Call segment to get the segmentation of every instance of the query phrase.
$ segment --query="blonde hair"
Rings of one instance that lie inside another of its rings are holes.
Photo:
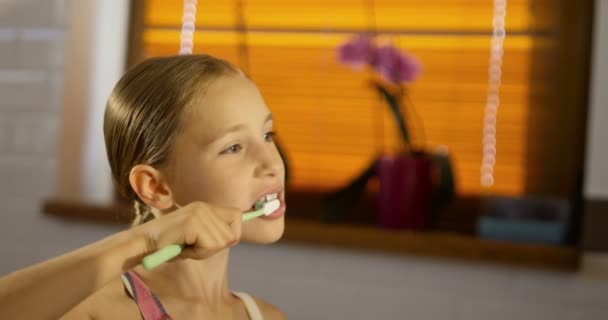
[[[129,183],[129,175],[132,168],[139,164],[146,164],[156,168],[162,168],[167,162],[171,149],[172,143],[180,129],[187,110],[194,100],[202,96],[213,81],[223,76],[235,76],[242,73],[238,68],[223,60],[207,55],[183,55],[148,59],[129,70],[118,82],[108,100],[104,117],[104,134],[107,154],[115,186],[118,192],[128,200],[134,201],[135,218],[133,225],[144,223],[154,218],[158,213],[143,202],[137,195]]]

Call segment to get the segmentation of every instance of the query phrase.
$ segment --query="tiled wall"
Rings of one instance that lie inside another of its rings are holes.
[[[4,274],[19,267],[53,256],[107,234],[110,230],[101,230],[97,227],[85,226],[75,228],[45,217],[40,213],[40,201],[52,195],[55,181],[57,140],[62,108],[64,67],[69,64],[64,61],[65,34],[67,22],[68,0],[2,0],[0,4],[0,206],[0,253],[0,273]]]
[[[2,181],[2,198],[18,197],[22,195],[47,195],[52,185],[55,155],[55,147],[60,117],[62,94],[64,38],[67,8],[66,1],[33,0],[4,0],[0,5],[0,171],[0,181]]]
[[[231,264],[232,284],[234,288],[256,294],[281,307],[291,319],[482,319],[608,319],[608,281],[578,276],[404,257],[390,257],[367,253],[283,245],[264,247],[242,245],[235,249]],[[63,70],[70,64],[62,59],[68,2],[55,0],[3,0],[0,4],[0,203],[0,274],[4,274],[22,266],[54,256],[117,231],[117,227],[67,223],[48,218],[40,213],[39,200],[53,193],[56,152],[55,147],[61,112]]]

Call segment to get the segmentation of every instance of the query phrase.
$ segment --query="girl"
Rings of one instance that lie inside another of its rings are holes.
[[[273,118],[254,83],[235,67],[225,61],[206,55],[188,55],[150,59],[128,71],[118,83],[108,101],[104,122],[104,132],[108,156],[116,187],[121,194],[134,202],[136,216],[133,228],[61,258],[9,276],[5,283],[17,291],[5,295],[5,301],[24,305],[29,295],[19,296],[33,287],[32,282],[22,280],[37,273],[38,280],[57,281],[57,285],[82,287],[78,292],[59,299],[67,307],[79,296],[95,292],[66,314],[62,319],[285,319],[284,315],[272,305],[243,293],[230,291],[227,273],[230,246],[236,244],[240,239],[261,244],[273,243],[281,237],[284,229],[284,165],[273,141]],[[185,244],[185,249],[179,257],[148,272],[139,266],[142,257],[172,243]],[[267,197],[280,199],[281,206],[272,214],[241,224],[241,214],[252,209],[257,201]],[[56,277],[47,270],[55,268]]]

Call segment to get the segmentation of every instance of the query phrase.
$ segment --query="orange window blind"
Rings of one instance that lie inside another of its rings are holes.
[[[276,119],[276,127],[290,162],[292,173],[291,187],[295,189],[331,190],[345,183],[360,172],[379,152],[394,149],[399,143],[396,127],[387,107],[368,84],[369,74],[354,72],[336,62],[335,48],[353,34],[374,28],[382,40],[392,41],[399,47],[415,55],[422,65],[422,75],[407,88],[413,106],[406,109],[413,142],[430,150],[440,146],[447,147],[453,160],[458,191],[465,194],[481,194],[480,174],[483,118],[487,92],[490,40],[492,32],[492,0],[384,0],[368,1],[331,0],[286,1],[280,0],[242,0],[242,13],[246,34],[238,26],[239,16],[235,0],[198,0],[194,52],[211,54],[243,66],[244,60],[239,54],[239,44],[247,47],[247,72],[258,85]],[[529,167],[529,144],[528,129],[549,107],[544,97],[552,94],[548,82],[533,79],[550,79],[555,71],[553,55],[556,43],[556,2],[551,0],[508,0],[506,20],[507,35],[504,44],[503,68],[496,136],[495,193],[518,195],[525,192],[527,170],[544,170]],[[141,57],[176,54],[179,48],[182,7],[181,1],[146,0],[144,7],[141,50]]]

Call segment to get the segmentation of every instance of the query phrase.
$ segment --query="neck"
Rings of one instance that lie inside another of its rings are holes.
[[[163,264],[152,271],[146,271],[140,267],[136,270],[138,274],[155,293],[161,296],[175,297],[184,300],[200,302],[213,305],[218,305],[223,303],[232,296],[228,283],[228,271],[229,249],[225,249],[203,260],[183,259]]]

